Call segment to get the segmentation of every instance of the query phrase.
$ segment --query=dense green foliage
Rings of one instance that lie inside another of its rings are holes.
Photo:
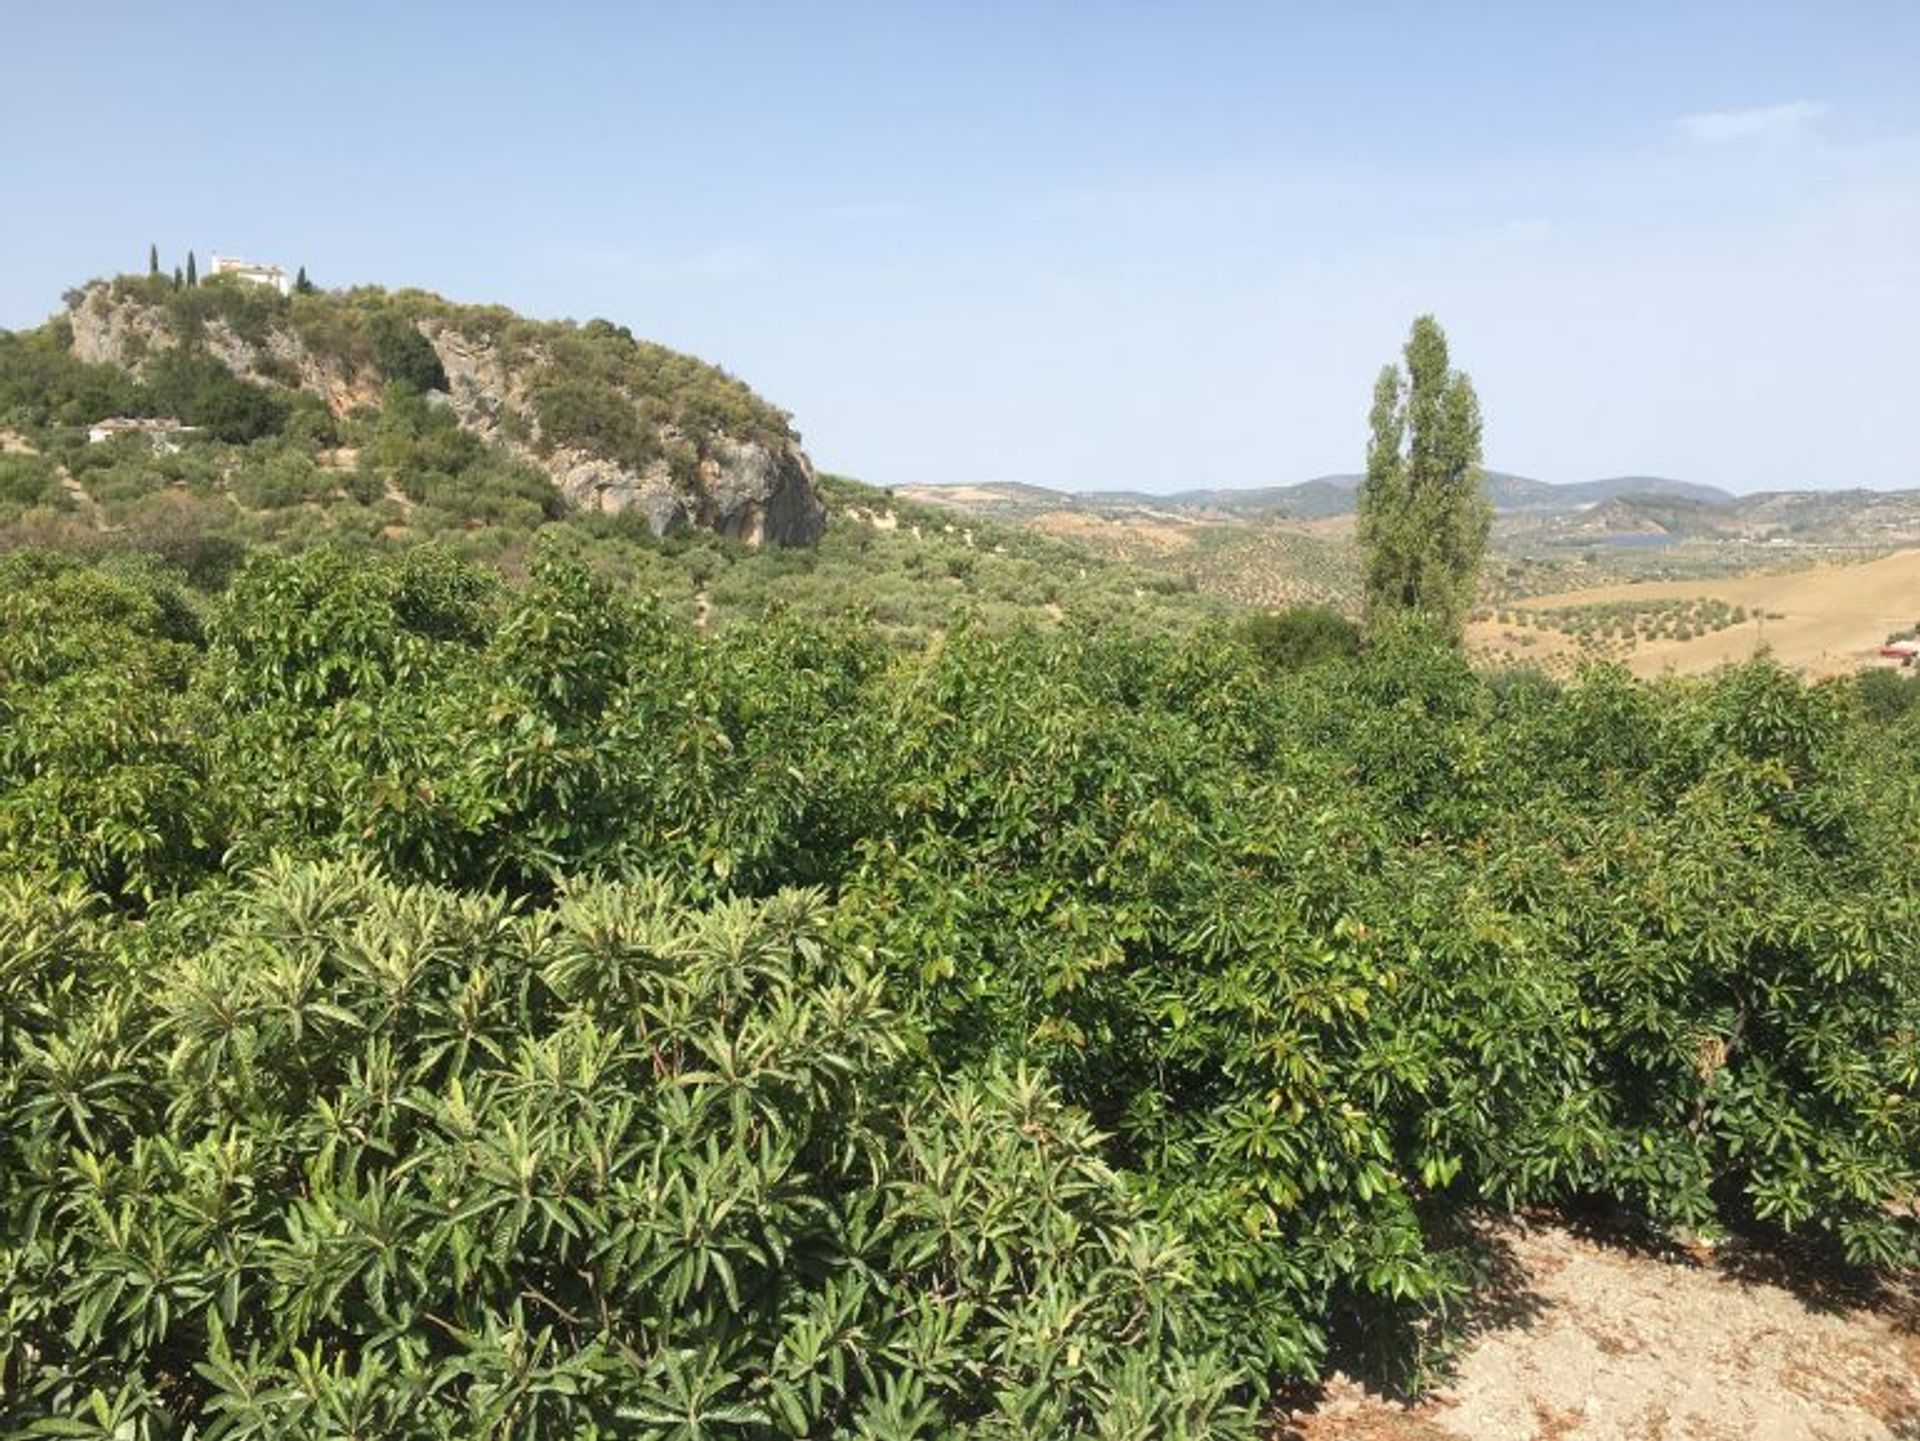
[[[1239,622],[1239,636],[1256,654],[1273,666],[1291,669],[1331,659],[1350,659],[1360,654],[1362,638],[1359,628],[1339,612],[1323,606],[1296,606],[1277,612],[1252,614]]]
[[[57,468],[39,455],[0,453],[0,525],[16,521],[31,507],[61,507],[65,502]]]
[[[131,377],[114,366],[85,364],[72,356],[62,327],[56,325],[25,333],[0,332],[0,427],[29,434],[57,426],[83,426],[108,416],[138,414],[145,398]]]
[[[1363,556],[1365,609],[1370,626],[1381,627],[1411,614],[1424,617],[1452,637],[1459,637],[1475,601],[1493,513],[1481,485],[1481,415],[1469,377],[1451,367],[1446,337],[1431,315],[1416,318],[1404,350],[1405,369],[1388,364],[1377,378],[1371,412],[1366,475],[1356,496],[1356,531]]]
[[[359,867],[277,868],[118,931],[72,890],[0,893],[0,995],[8,1038],[0,1355],[0,1415],[68,1415],[67,1435],[159,1436],[193,1414],[210,1437],[1212,1435],[1230,1376],[1183,1353],[1194,1282],[1191,1260],[1122,1192],[1083,1120],[1025,1073],[913,1085],[915,1034],[860,963],[825,946],[822,899],[803,891],[689,911],[660,886],[582,885],[549,912],[519,913],[501,901],[379,881]]]
[[[724,435],[776,448],[792,437],[787,418],[726,373],[693,358],[635,338],[627,328],[596,320],[577,328],[549,327],[530,334],[523,327],[509,332],[507,343],[536,347],[541,359],[529,387],[542,445],[567,445],[638,470],[663,461],[678,479],[688,480],[716,436]]]
[[[1920,791],[1909,766],[1917,715],[1756,662],[1708,681],[1643,684],[1601,669],[1570,686],[1479,679],[1438,635],[1404,627],[1360,656],[1278,667],[1223,627],[1158,638],[1125,626],[954,630],[917,654],[894,651],[870,628],[771,620],[702,633],[556,552],[522,586],[424,549],[393,557],[255,555],[214,601],[147,569],[20,555],[0,563],[0,982],[0,1423],[66,1419],[78,1434],[507,1435],[1242,1435],[1263,1382],[1317,1370],[1341,1335],[1419,1338],[1472,1286],[1459,1223],[1478,1207],[1602,1200],[1674,1229],[1759,1224],[1828,1235],[1860,1263],[1913,1266],[1920,1136]]]
[[[382,308],[368,316],[367,326],[374,362],[383,377],[391,383],[404,384],[417,391],[446,390],[448,383],[446,372],[431,343],[405,316],[393,309]]]
[[[1859,672],[1855,682],[1861,705],[1877,721],[1891,724],[1906,716],[1920,700],[1920,675],[1911,671],[1875,668]]]

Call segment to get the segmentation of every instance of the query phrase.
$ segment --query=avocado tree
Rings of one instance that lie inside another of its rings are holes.
[[[1481,493],[1481,415],[1469,376],[1450,367],[1446,336],[1431,315],[1415,319],[1403,353],[1406,366],[1386,365],[1375,384],[1366,477],[1358,494],[1357,527],[1364,554],[1364,598],[1369,628],[1376,629],[1398,617],[1420,614],[1457,642],[1470,609],[1490,527],[1492,509]]]

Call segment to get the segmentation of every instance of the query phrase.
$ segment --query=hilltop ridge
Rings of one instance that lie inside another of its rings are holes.
[[[1341,472],[1284,485],[1241,488],[1204,488],[1157,494],[1130,490],[1065,492],[1025,483],[955,486],[921,485],[898,487],[902,492],[935,502],[949,500],[964,507],[1126,509],[1216,512],[1225,516],[1312,520],[1352,514],[1362,475]],[[1484,491],[1500,514],[1557,514],[1577,511],[1632,496],[1653,496],[1713,506],[1736,505],[1737,496],[1719,487],[1655,476],[1622,476],[1559,484],[1495,470],[1484,471]]]
[[[59,419],[89,425],[110,401],[128,412],[203,422],[216,438],[243,443],[276,432],[275,419],[302,413],[315,449],[340,440],[342,423],[373,418],[377,430],[411,406],[434,412],[412,430],[445,430],[441,415],[507,467],[541,476],[552,488],[551,509],[640,514],[656,535],[691,526],[757,543],[809,545],[818,539],[826,518],[813,468],[787,415],[720,368],[641,339],[611,321],[540,322],[496,306],[459,305],[422,290],[387,291],[374,287],[283,295],[276,288],[222,276],[183,289],[162,276],[122,276],[69,291],[67,310],[47,330],[82,367],[112,367],[134,383],[118,392],[101,384]],[[478,456],[471,445],[455,444],[427,464],[410,454],[411,473],[455,477]],[[378,485],[427,487],[375,447],[354,447],[356,461],[376,465]]]

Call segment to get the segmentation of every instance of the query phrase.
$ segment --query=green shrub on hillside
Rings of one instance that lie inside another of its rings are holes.
[[[148,397],[131,377],[115,366],[83,363],[72,356],[63,326],[56,324],[19,334],[0,331],[0,426],[37,434],[54,425],[84,425],[108,416],[148,414]]]
[[[395,488],[411,500],[431,507],[434,514],[421,527],[427,531],[483,523],[507,526],[523,536],[562,513],[562,502],[550,480],[542,473],[495,450],[461,425],[446,407],[433,404],[409,385],[390,386],[379,414],[363,428],[359,450],[359,471]]]
[[[558,367],[542,372],[530,389],[530,400],[544,444],[571,446],[639,471],[644,469],[662,454],[662,442],[655,427],[644,424],[631,398],[609,382],[574,376]]]
[[[351,303],[356,292],[350,292],[346,297],[325,293],[293,296],[289,304],[289,322],[294,335],[309,352],[351,374],[375,367],[376,355],[367,321],[366,308]]]
[[[274,327],[288,314],[289,302],[275,288],[229,276],[210,276],[197,285],[168,292],[161,302],[177,336],[189,345],[201,338],[209,321],[218,321],[240,339],[255,346],[265,345]]]
[[[0,453],[0,520],[15,519],[21,511],[36,506],[68,503],[55,466],[42,456]]]
[[[1358,626],[1335,610],[1322,606],[1296,606],[1279,612],[1254,614],[1240,621],[1236,628],[1242,640],[1268,664],[1281,669],[1295,669],[1329,659],[1351,659],[1361,651],[1361,634]]]
[[[1860,671],[1853,681],[1859,702],[1868,716],[1880,725],[1890,725],[1910,713],[1920,699],[1920,677],[1914,673],[1877,668]]]
[[[368,316],[367,329],[375,363],[383,379],[390,384],[403,384],[419,392],[447,390],[448,378],[433,346],[406,317],[392,309],[379,309]]]
[[[153,413],[170,416],[202,429],[219,441],[242,444],[279,432],[287,421],[292,405],[281,392],[236,377],[223,363],[182,348],[167,351],[152,363],[146,384]]]
[[[330,499],[340,490],[340,477],[319,468],[305,455],[297,451],[282,450],[249,457],[228,481],[231,493],[241,505],[257,509],[274,509]]]

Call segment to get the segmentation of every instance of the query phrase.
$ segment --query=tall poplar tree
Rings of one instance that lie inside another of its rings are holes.
[[[1491,507],[1481,492],[1481,418],[1477,398],[1467,374],[1451,368],[1445,335],[1431,315],[1415,320],[1403,353],[1405,366],[1384,366],[1374,388],[1366,477],[1357,496],[1357,530],[1364,557],[1364,601],[1370,630],[1405,614],[1423,614],[1457,643],[1471,609],[1491,523]]]

